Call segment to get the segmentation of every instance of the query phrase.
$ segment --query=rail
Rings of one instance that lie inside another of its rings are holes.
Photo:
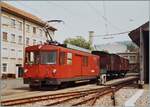
[[[48,100],[50,103],[45,104],[46,106],[50,106],[55,105],[62,104],[68,101],[73,100],[84,97],[88,96],[89,97],[85,98],[82,100],[71,105],[74,106],[80,105],[84,104],[89,101],[93,101],[89,104],[92,105],[94,105],[97,99],[104,95],[108,94],[112,94],[113,96],[113,93],[117,91],[121,88],[125,86],[133,83],[133,82],[138,80],[138,77],[134,77],[136,78],[131,78],[127,80],[123,81],[121,81],[111,84],[107,85],[104,87],[93,89],[79,91],[67,92],[55,94],[43,95],[31,97],[26,98],[16,99],[1,101],[1,105],[4,106],[13,106],[26,104],[30,104],[30,103],[32,104],[37,102],[46,101]],[[53,100],[52,102],[50,101],[49,100]]]

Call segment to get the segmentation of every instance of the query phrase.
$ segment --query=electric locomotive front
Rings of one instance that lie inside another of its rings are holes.
[[[24,69],[24,83],[26,84],[30,84],[30,87],[39,86],[41,86],[43,84],[60,84],[54,79],[56,76],[57,69],[58,63],[58,52],[59,48],[57,46],[41,45],[34,45],[36,46],[31,46],[26,48],[25,58]],[[46,83],[49,82],[51,83]]]

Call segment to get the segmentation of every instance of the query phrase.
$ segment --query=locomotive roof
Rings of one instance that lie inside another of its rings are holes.
[[[77,51],[81,53],[80,54],[86,55],[84,54],[89,55],[91,55],[91,53],[86,52],[78,50],[67,48],[68,47],[54,45],[45,44],[43,45],[37,45],[26,47],[26,51],[41,51],[39,50],[43,51],[54,50],[61,49],[65,51],[67,50],[68,51],[70,52],[71,51],[74,53]],[[96,56],[95,54],[94,56]],[[93,55],[93,54],[92,53],[92,55]],[[70,51],[69,51],[69,50],[70,50]]]

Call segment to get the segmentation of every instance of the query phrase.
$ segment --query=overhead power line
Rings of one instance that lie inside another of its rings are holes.
[[[99,10],[92,5],[88,2],[87,3],[88,5],[93,11],[94,12],[98,15],[102,17],[101,18],[106,22],[104,23],[111,25],[109,26],[113,26],[111,27],[118,31],[122,30],[121,29],[113,24],[112,22],[107,19],[109,18],[107,18],[103,15],[102,14],[100,11],[101,10]],[[105,8],[105,7],[106,6],[102,7]]]
[[[103,6],[104,16],[106,19],[107,21],[106,10],[105,1],[103,1]],[[108,29],[108,25],[109,24],[105,23],[106,34],[110,33],[109,32]]]
[[[127,31],[123,32],[115,33],[109,34],[105,34],[92,36],[93,37],[98,37],[109,36],[118,35],[125,34],[130,32],[132,31]]]

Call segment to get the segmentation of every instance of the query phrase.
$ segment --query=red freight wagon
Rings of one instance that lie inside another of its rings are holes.
[[[69,49],[65,47],[53,45],[46,44],[44,45],[39,45],[31,46],[26,48],[25,51],[24,75],[24,83],[26,84],[30,84],[31,89],[33,86],[52,85],[59,85],[62,83],[74,81],[83,80],[91,80],[96,79],[98,78],[100,73],[99,63],[99,56],[94,55],[86,52],[78,51],[80,50]]]

